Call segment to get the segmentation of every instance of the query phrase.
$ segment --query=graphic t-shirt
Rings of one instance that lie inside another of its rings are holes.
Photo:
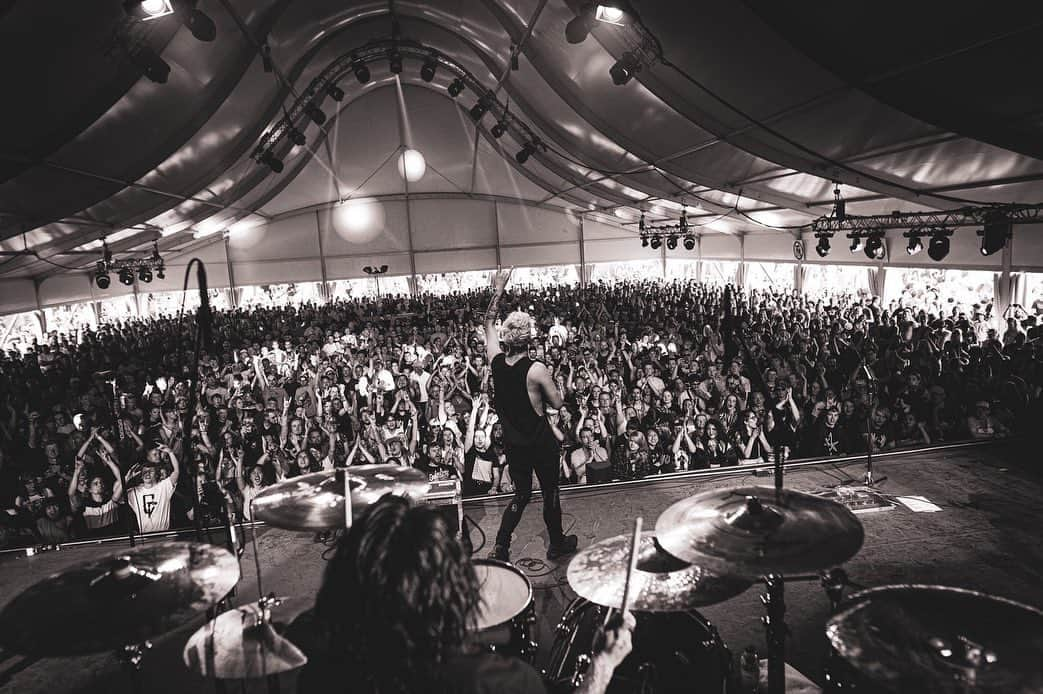
[[[128,503],[138,519],[139,531],[143,533],[162,531],[168,530],[170,526],[170,504],[174,490],[169,477],[149,488],[142,485],[132,488],[127,495]]]

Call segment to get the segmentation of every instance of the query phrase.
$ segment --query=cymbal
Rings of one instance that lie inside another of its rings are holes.
[[[858,552],[864,539],[862,524],[853,513],[841,504],[805,493],[783,489],[777,494],[773,487],[748,486],[707,491],[674,503],[659,516],[655,531],[660,545],[670,555],[720,574],[741,576],[753,580],[768,574],[802,573],[821,570],[842,563]]]
[[[874,683],[893,690],[967,694],[980,693],[1014,694],[1043,692],[1043,611],[1009,600],[969,590],[934,585],[892,585],[868,590],[851,596],[848,607],[828,620],[826,634],[836,652],[862,675]]]
[[[307,663],[307,658],[298,647],[277,632],[274,626],[263,616],[257,602],[228,610],[201,627],[190,637],[183,650],[183,662],[191,670],[204,676],[220,679],[242,679],[268,676],[300,668]]]
[[[637,568],[631,579],[632,610],[658,612],[681,611],[722,602],[740,594],[751,586],[751,582],[737,577],[716,575],[700,567],[683,562],[667,554],[656,545],[654,531],[644,531],[638,549]],[[599,542],[584,549],[571,560],[567,572],[568,583],[576,593],[594,603],[618,609],[621,604],[627,569],[630,535],[620,535]]]
[[[252,500],[253,518],[288,530],[322,530],[345,526],[343,470],[336,470],[309,474],[288,479],[265,488]],[[406,497],[418,502],[425,499],[429,486],[427,476],[422,472],[410,467],[382,464],[352,466],[348,467],[353,516],[357,516],[366,508],[388,493]]]
[[[31,586],[16,597],[0,611],[0,643],[11,651],[43,657],[88,654],[140,643],[184,624],[225,596],[238,581],[240,573],[236,558],[228,551],[210,544],[174,541],[132,548],[64,570]]]

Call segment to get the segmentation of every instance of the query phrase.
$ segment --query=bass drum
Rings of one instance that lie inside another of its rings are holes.
[[[634,612],[636,626],[633,635],[633,650],[617,669],[607,690],[609,694],[652,693],[720,694],[725,691],[732,663],[731,655],[714,626],[695,610],[681,612]],[[583,598],[576,598],[569,605],[558,624],[546,674],[555,691],[569,691],[579,685],[594,650],[594,641],[605,621],[607,608],[593,603]]]

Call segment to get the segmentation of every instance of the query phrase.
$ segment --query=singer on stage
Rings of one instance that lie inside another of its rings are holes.
[[[507,465],[515,490],[513,498],[505,510],[490,558],[509,562],[509,549],[512,535],[532,494],[532,475],[534,470],[539,481],[543,500],[543,514],[550,541],[546,556],[552,560],[573,553],[577,547],[577,535],[563,535],[558,479],[559,461],[559,445],[546,420],[545,404],[557,409],[563,407],[563,398],[553,380],[552,374],[545,364],[528,356],[533,327],[531,317],[523,311],[514,311],[504,320],[499,335],[495,326],[504,289],[510,277],[511,270],[497,272],[493,277],[493,295],[485,317],[486,352],[491,366],[495,396],[495,407],[503,429]]]

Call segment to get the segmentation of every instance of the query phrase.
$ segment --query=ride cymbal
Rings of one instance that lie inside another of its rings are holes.
[[[929,585],[894,585],[871,589],[851,596],[847,607],[828,621],[826,635],[837,654],[874,685],[889,691],[904,692],[1026,694],[1043,692],[1043,611],[1006,599],[964,589]]]
[[[658,517],[655,533],[660,546],[671,555],[719,574],[740,576],[752,580],[770,574],[791,574],[818,571],[842,563],[858,552],[864,539],[862,524],[853,513],[841,504],[802,492],[768,487],[750,486],[706,491],[674,503]]]
[[[167,542],[124,550],[107,557],[75,566],[36,583],[17,596],[0,611],[0,644],[17,653],[45,657],[89,654],[141,643],[186,623],[224,597],[238,581],[240,574],[238,563],[229,551],[209,544],[188,542]]]
[[[252,505],[252,517],[277,527],[292,530],[324,530],[345,526],[343,469],[305,475],[288,479],[265,488],[254,499]],[[429,488],[427,476],[419,470],[408,467],[384,464],[352,466],[348,468],[353,516],[357,516],[366,508],[388,493],[406,497],[416,502],[424,501]]]
[[[688,610],[725,601],[740,594],[750,587],[751,582],[737,577],[716,575],[702,568],[679,560],[667,554],[656,544],[654,531],[644,531],[638,549],[637,567],[631,579],[631,609],[637,611],[667,612]],[[571,560],[567,573],[568,582],[575,592],[593,603],[618,609],[622,602],[631,537],[627,535],[619,535],[599,542],[584,549]]]

